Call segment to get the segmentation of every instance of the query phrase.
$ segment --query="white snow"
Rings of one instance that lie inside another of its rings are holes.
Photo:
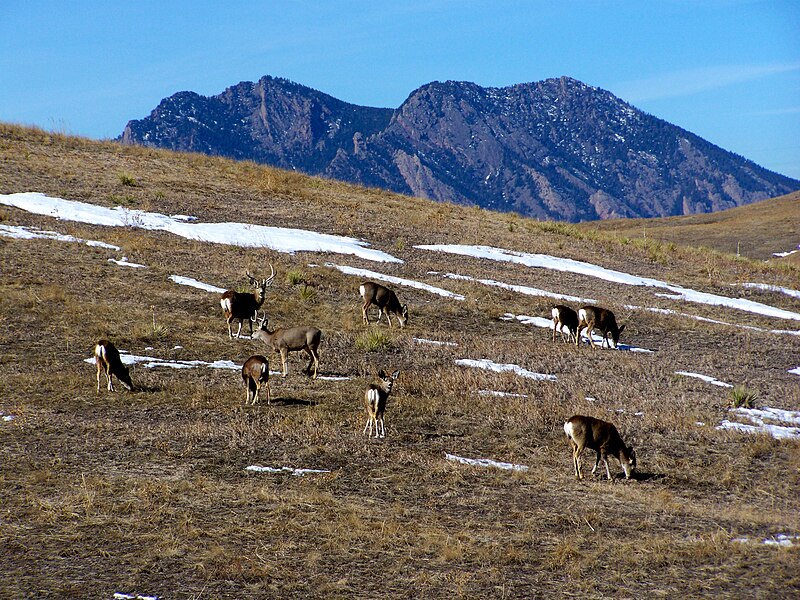
[[[169,279],[178,284],[196,288],[213,293],[223,293],[228,290],[210,284],[204,283],[192,278],[175,275],[171,275]]]
[[[161,359],[153,357],[134,355],[120,349],[120,359],[126,365],[140,364],[145,368],[167,367],[177,369],[185,369],[203,367],[221,369],[238,370],[242,368],[242,365],[238,365],[232,361],[228,360],[219,360],[211,362],[196,360],[175,360]],[[91,364],[95,364],[95,357],[90,357],[83,361]]]
[[[269,473],[275,474],[276,473],[288,473],[294,476],[302,476],[310,474],[328,473],[332,472],[328,470],[292,468],[286,466],[277,468],[258,465],[251,465],[245,468],[246,471]]]
[[[451,279],[456,279],[464,281],[476,281],[485,285],[501,288],[529,296],[542,296],[568,302],[578,302],[582,304],[595,304],[598,302],[592,298],[582,298],[578,296],[570,296],[566,294],[559,294],[522,285],[517,285],[510,283],[505,283],[491,279],[476,279],[467,275],[458,275],[455,273],[443,273],[442,276]]]
[[[387,253],[366,248],[369,244],[362,240],[298,229],[274,227],[240,223],[198,223],[184,215],[174,216],[119,207],[109,208],[87,203],[51,197],[34,192],[0,195],[0,204],[11,206],[30,212],[60,219],[113,227],[131,227],[149,230],[160,230],[169,232],[184,238],[206,242],[253,248],[269,248],[279,252],[292,253],[303,251],[349,254],[368,260],[380,262],[403,262]]]
[[[108,262],[111,262],[121,266],[136,268],[146,268],[145,265],[129,262],[127,257],[123,256],[121,260],[113,259],[108,259]]]
[[[756,409],[740,408],[732,409],[728,412],[739,415],[750,420],[753,425],[731,421],[727,419],[723,420],[717,429],[726,429],[749,433],[765,433],[777,439],[800,439],[800,417],[800,411],[791,411],[767,407],[763,409]],[[772,424],[764,421],[777,421],[784,424]]]
[[[509,262],[535,268],[542,268],[585,275],[624,285],[664,288],[672,292],[671,298],[697,303],[722,306],[782,319],[800,320],[800,313],[781,309],[745,299],[730,298],[709,293],[696,291],[655,279],[631,275],[620,271],[609,269],[590,263],[540,254],[524,253],[486,246],[456,245],[417,245],[416,248],[505,262]]]
[[[666,314],[679,316],[689,318],[700,321],[728,326],[753,331],[776,334],[791,335],[800,336],[800,330],[786,330],[772,329],[770,330],[754,326],[746,325],[734,324],[723,321],[695,315],[680,312],[669,309],[635,306],[637,305],[624,305],[624,308],[631,310],[642,310],[659,314]]]
[[[538,380],[552,381],[556,381],[556,376],[551,374],[543,374],[530,371],[517,365],[511,364],[496,363],[490,360],[486,359],[475,360],[471,359],[458,359],[454,362],[460,366],[475,368],[497,372],[511,372],[522,377]]]
[[[593,299],[555,293],[531,287],[505,283],[489,279],[476,279],[472,277],[450,273],[443,273],[442,277],[458,280],[477,282],[489,286],[497,287],[532,296],[539,296],[548,297],[560,300],[585,304],[595,304],[597,301]]]
[[[478,459],[466,458],[451,454],[445,452],[445,458],[448,460],[472,466],[497,468],[505,470],[519,471],[524,472],[530,468],[526,465],[495,461],[490,459]]]
[[[742,287],[767,291],[772,291],[782,293],[791,297],[800,298],[800,291],[789,288],[773,285],[757,283],[742,283]]]
[[[85,240],[69,235],[47,230],[43,230],[31,227],[22,226],[0,225],[0,236],[8,237],[18,239],[49,239],[59,241],[81,243],[94,247],[99,247],[119,251],[122,249],[117,246],[99,241]]]
[[[499,391],[491,390],[480,390],[476,392],[483,396],[506,397],[528,398],[528,395],[524,394],[511,393]]]
[[[733,385],[716,379],[713,377],[701,374],[691,372],[683,371],[675,371],[676,374],[688,377],[697,378],[702,380],[713,385],[721,387],[732,388]]]
[[[797,367],[792,369],[790,369],[787,371],[791,374],[793,374],[800,375],[800,366]]]
[[[511,313],[506,313],[500,318],[503,320],[517,320],[524,324],[533,325],[537,327],[553,330],[554,325],[552,320],[542,317],[522,315],[515,315]],[[617,346],[617,350],[634,352],[639,353],[654,353],[653,350],[630,345],[620,342]],[[602,346],[603,338],[598,333],[593,333],[592,337],[594,341],[598,346]],[[580,334],[582,340],[588,340],[585,328]],[[564,331],[565,335],[568,332]]]
[[[413,341],[417,343],[431,345],[456,347],[457,343],[445,341],[441,341],[422,338],[412,337]]]
[[[763,539],[760,543],[771,546],[792,547],[795,541],[800,540],[800,536],[796,535],[776,534],[778,535]],[[736,538],[731,541],[741,543],[749,543],[751,540],[745,537],[743,538]]]
[[[116,592],[113,596],[113,600],[159,600],[158,596],[133,595]]]
[[[440,288],[416,281],[389,275],[365,269],[357,268],[331,263],[325,263],[326,267],[334,268],[345,274],[358,276],[365,279],[372,279],[418,289],[442,296],[457,300],[465,300],[464,296]]]

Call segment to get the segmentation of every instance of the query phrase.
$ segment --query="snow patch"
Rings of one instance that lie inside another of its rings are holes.
[[[275,474],[280,473],[287,473],[296,476],[302,476],[311,474],[330,473],[330,470],[292,468],[287,466],[276,468],[267,466],[255,465],[251,465],[245,468],[246,471],[254,472]]]
[[[118,265],[123,266],[134,268],[146,268],[145,265],[129,262],[127,257],[123,256],[121,260],[113,259],[108,259],[108,262],[114,263]]]
[[[456,294],[447,290],[416,281],[384,274],[369,270],[330,263],[325,263],[326,267],[334,268],[345,274],[358,276],[367,279],[372,279],[423,290],[441,296],[463,301],[466,298],[462,295]]]
[[[676,371],[675,373],[683,376],[697,378],[702,380],[713,385],[721,387],[732,388],[733,385],[716,379],[710,376],[705,375],[701,374],[683,371]]]
[[[303,251],[314,252],[328,252],[354,255],[364,259],[379,262],[404,262],[386,252],[365,248],[370,244],[359,239],[290,228],[271,227],[253,224],[235,223],[199,223],[184,215],[173,217],[158,213],[129,209],[121,207],[109,208],[87,203],[51,197],[35,192],[20,193],[0,195],[0,204],[11,206],[33,213],[61,219],[112,227],[129,227],[150,230],[166,231],[184,238],[198,241],[252,248],[269,248],[279,252],[292,253]]]
[[[728,411],[748,419],[754,424],[747,424],[724,419],[716,429],[725,430],[733,430],[748,433],[765,433],[776,439],[800,439],[800,411],[791,411],[767,407],[763,409],[736,408]],[[776,421],[783,424],[773,424],[765,421]]]
[[[530,371],[517,365],[497,363],[487,359],[476,360],[470,359],[458,359],[454,362],[460,366],[475,368],[497,372],[511,372],[519,376],[536,380],[547,381],[557,381],[556,376],[551,374],[543,374]]]
[[[459,344],[453,342],[433,340],[429,339],[413,337],[411,338],[417,343],[430,345],[455,347]]]
[[[505,289],[532,296],[537,296],[548,297],[560,300],[585,304],[594,304],[598,301],[590,298],[584,298],[568,295],[560,294],[526,286],[505,283],[489,279],[476,279],[469,276],[460,275],[452,273],[444,273],[441,277],[457,280],[476,282],[489,286]]]
[[[31,227],[21,226],[0,225],[0,236],[8,237],[18,239],[47,239],[65,242],[82,243],[88,246],[97,247],[119,251],[122,249],[115,245],[93,240],[85,240],[69,235],[47,230],[43,230]]]
[[[192,278],[175,275],[170,275],[169,279],[178,284],[192,287],[213,293],[225,293],[226,289],[201,282]]]
[[[417,245],[416,248],[505,262],[509,262],[535,268],[542,268],[585,275],[624,285],[664,288],[672,292],[671,298],[690,302],[721,306],[777,318],[796,320],[800,321],[800,313],[788,311],[745,299],[735,299],[704,292],[700,292],[655,279],[631,275],[627,273],[606,268],[590,263],[540,254],[524,253],[486,246],[454,245]]]
[[[445,452],[445,457],[447,460],[472,466],[498,468],[499,469],[525,472],[530,469],[527,465],[516,464],[496,461],[489,459],[478,459],[466,458],[451,454]]]

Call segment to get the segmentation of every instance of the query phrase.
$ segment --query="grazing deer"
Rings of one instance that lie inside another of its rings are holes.
[[[601,346],[606,345],[612,347],[608,339],[610,333],[613,341],[613,347],[617,348],[619,338],[626,325],[618,328],[614,314],[609,310],[595,306],[584,306],[578,310],[579,321],[576,339],[576,346],[579,345],[580,338],[580,334],[584,326],[587,328],[587,335],[592,347],[596,347],[592,335],[593,328],[597,328],[603,335],[603,341]]]
[[[133,391],[133,385],[129,373],[128,367],[123,364],[118,349],[108,340],[102,339],[97,342],[94,351],[94,355],[96,364],[97,378],[97,393],[100,393],[100,387],[101,371],[105,373],[107,380],[107,390],[113,392],[112,376],[116,376],[123,386],[130,391]]]
[[[563,341],[569,342],[571,337],[577,340],[577,333],[579,322],[578,314],[570,307],[563,305],[554,305],[551,312],[553,323],[553,330],[552,341],[555,342],[556,331],[559,330]],[[567,327],[568,333],[566,339],[563,331],[563,327]]]
[[[315,327],[307,326],[299,326],[288,328],[280,328],[270,332],[267,328],[267,321],[266,316],[259,320],[259,329],[252,334],[250,338],[261,340],[275,351],[280,352],[282,364],[282,376],[287,377],[287,360],[289,352],[304,350],[311,358],[304,372],[310,372],[313,363],[313,378],[316,380],[319,361],[319,352],[318,348],[321,340],[321,331]]]
[[[269,367],[268,359],[262,355],[252,355],[244,364],[242,368],[242,378],[246,388],[246,404],[250,404],[250,399],[252,394],[252,404],[255,405],[258,399],[260,389],[264,384],[267,394],[267,403],[270,404]]]
[[[256,291],[252,293],[244,293],[231,290],[224,292],[220,299],[220,303],[227,322],[229,333],[229,338],[233,339],[231,324],[234,320],[239,320],[239,327],[236,337],[239,339],[244,320],[248,320],[251,337],[253,332],[253,323],[257,317],[258,311],[264,303],[266,288],[272,284],[275,276],[274,269],[270,263],[271,276],[260,281],[245,271],[250,283]]]
[[[372,438],[372,425],[375,424],[375,437],[385,437],[384,414],[388,397],[391,392],[394,383],[400,374],[400,370],[396,370],[390,376],[382,370],[378,372],[378,376],[381,381],[377,384],[370,384],[365,393],[365,406],[367,414],[367,421],[363,432]]]
[[[367,310],[373,303],[377,306],[379,310],[377,323],[379,322],[383,313],[385,313],[390,327],[392,326],[391,315],[395,314],[401,328],[405,326],[408,320],[408,309],[407,305],[401,305],[394,291],[382,285],[372,282],[365,282],[360,285],[359,290],[361,296],[364,300],[362,311],[363,323],[368,324],[369,322]]]
[[[573,462],[577,479],[582,479],[580,458],[585,448],[595,450],[597,455],[596,462],[591,474],[594,475],[601,460],[605,463],[607,479],[612,480],[607,461],[607,455],[615,456],[619,461],[625,473],[626,479],[630,479],[632,473],[636,467],[636,457],[634,449],[625,445],[616,428],[613,424],[588,416],[575,415],[565,422],[564,429],[573,451]]]

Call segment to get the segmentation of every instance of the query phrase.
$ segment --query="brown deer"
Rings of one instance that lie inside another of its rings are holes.
[[[252,394],[252,404],[255,405],[258,399],[260,390],[262,385],[266,387],[267,399],[267,403],[270,404],[269,367],[268,359],[262,355],[252,355],[244,364],[242,368],[242,377],[246,390],[246,404],[249,404]]]
[[[613,312],[604,308],[593,306],[583,306],[578,310],[579,321],[576,339],[576,346],[579,345],[581,331],[585,326],[587,329],[587,335],[592,347],[596,347],[592,335],[593,328],[597,328],[603,335],[603,340],[601,347],[605,345],[612,347],[607,335],[611,335],[613,342],[613,348],[617,348],[620,335],[626,326],[618,327]]]
[[[227,322],[229,333],[229,338],[233,339],[231,324],[234,320],[239,320],[239,327],[236,337],[239,339],[244,320],[248,320],[251,337],[253,332],[253,322],[257,319],[258,312],[265,300],[266,288],[272,284],[275,276],[274,269],[270,263],[271,276],[261,280],[255,278],[246,270],[246,274],[251,285],[255,289],[255,293],[244,293],[231,290],[224,292],[220,299],[220,303]]]
[[[107,380],[107,390],[113,392],[112,376],[116,376],[122,385],[130,391],[133,391],[133,385],[129,373],[128,367],[123,364],[118,349],[108,340],[102,339],[97,342],[94,351],[97,375],[97,393],[100,393],[100,387],[101,371],[105,373]]]
[[[400,370],[396,370],[390,376],[382,370],[378,374],[380,381],[378,384],[370,384],[365,393],[365,405],[367,416],[367,421],[363,433],[372,438],[372,425],[375,424],[375,437],[385,437],[385,432],[384,415],[389,394],[390,394],[394,383],[400,374]]]
[[[401,305],[394,291],[384,286],[374,282],[365,282],[360,285],[359,290],[361,296],[364,300],[362,311],[363,323],[368,324],[369,322],[367,310],[373,303],[379,309],[377,322],[379,322],[383,313],[385,313],[390,327],[392,326],[391,317],[392,314],[396,315],[398,321],[401,328],[405,326],[408,320],[408,309],[407,305]]]
[[[578,313],[568,306],[562,305],[554,305],[551,312],[553,323],[553,330],[552,341],[555,342],[556,330],[560,331],[562,340],[569,342],[571,338],[576,339],[579,322]],[[566,340],[564,334],[563,327],[566,327],[568,331]]]
[[[615,456],[619,461],[625,473],[626,480],[630,478],[636,467],[636,457],[634,449],[624,444],[615,426],[608,422],[588,416],[576,415],[564,423],[564,431],[570,442],[573,452],[573,462],[577,479],[582,479],[580,458],[585,448],[595,450],[597,455],[595,464],[591,475],[595,474],[601,460],[605,463],[607,479],[612,480],[607,460],[608,455]]]
[[[321,340],[321,331],[315,327],[307,326],[299,326],[288,328],[280,328],[270,332],[267,328],[267,321],[266,316],[259,320],[259,329],[252,334],[250,338],[261,340],[273,350],[280,353],[282,364],[282,376],[286,378],[288,353],[303,350],[311,357],[304,372],[310,372],[313,363],[313,378],[316,380],[319,361],[319,352],[318,348]]]

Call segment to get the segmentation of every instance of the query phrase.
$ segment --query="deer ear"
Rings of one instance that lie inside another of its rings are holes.
[[[382,368],[381,370],[379,370],[377,374],[379,378],[384,379],[386,376],[386,374]]]
[[[399,369],[392,373],[392,377],[393,379],[397,379],[399,377],[400,371]]]

